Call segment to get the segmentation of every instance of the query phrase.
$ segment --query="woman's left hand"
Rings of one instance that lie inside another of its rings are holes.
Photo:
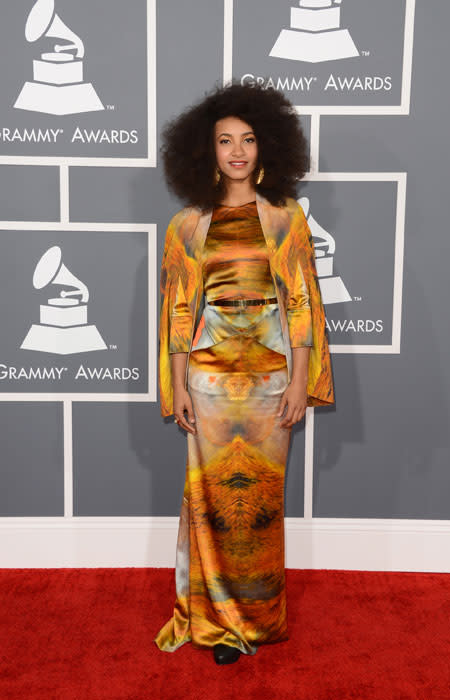
[[[279,410],[277,416],[281,416],[287,406],[286,414],[282,419],[279,426],[289,428],[295,423],[300,421],[303,417],[305,413],[307,405],[307,390],[305,382],[290,381],[281,398]]]

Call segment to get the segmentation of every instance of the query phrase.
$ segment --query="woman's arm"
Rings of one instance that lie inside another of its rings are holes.
[[[171,359],[172,379],[173,390],[174,389],[184,388],[185,380],[186,367],[188,352],[175,352],[170,354]]]
[[[307,405],[307,393],[308,371],[309,358],[311,346],[292,347],[292,377],[281,399],[278,416],[282,415],[287,404],[286,414],[282,419],[279,426],[288,428],[302,419],[305,413]]]
[[[301,347],[296,347],[292,348],[292,372],[291,383],[296,383],[299,387],[303,387],[306,389],[308,378],[308,367],[311,348],[310,346],[303,346]]]

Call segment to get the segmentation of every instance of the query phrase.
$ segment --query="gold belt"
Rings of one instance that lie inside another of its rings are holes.
[[[231,306],[240,306],[244,307],[250,305],[262,305],[274,303],[277,303],[277,299],[275,296],[271,298],[255,299],[222,299],[206,302],[210,305]]]

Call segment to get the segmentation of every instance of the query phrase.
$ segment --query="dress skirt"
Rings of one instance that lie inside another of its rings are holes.
[[[285,578],[284,503],[285,470],[291,434],[291,427],[280,427],[281,417],[277,416],[282,395],[288,384],[288,374],[285,355],[268,348],[243,330],[210,347],[191,351],[189,358],[187,384],[195,415],[197,435],[187,432],[188,456],[176,551],[176,600],[172,616],[160,630],[154,640],[161,650],[172,652],[189,640],[196,648],[210,648],[219,643],[237,647],[242,653],[254,654],[260,644],[280,642],[288,639]]]

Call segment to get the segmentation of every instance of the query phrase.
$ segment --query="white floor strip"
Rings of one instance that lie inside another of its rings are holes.
[[[178,518],[166,517],[118,518],[62,518],[0,518],[0,568],[123,567],[174,567]],[[397,571],[450,572],[450,522],[438,520],[387,520],[381,519],[285,518],[286,568]]]

